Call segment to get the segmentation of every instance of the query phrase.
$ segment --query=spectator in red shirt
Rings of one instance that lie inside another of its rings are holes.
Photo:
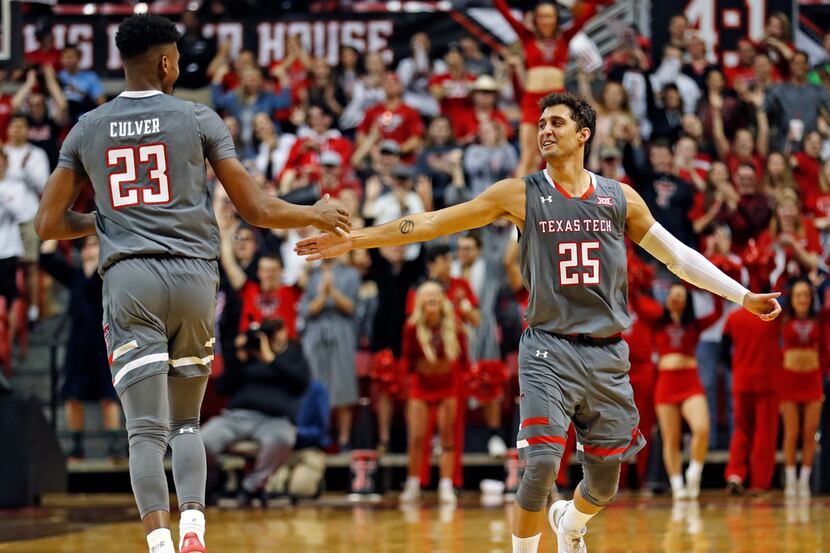
[[[821,161],[822,137],[818,131],[814,131],[805,135],[803,143],[803,150],[792,154],[790,161],[794,178],[798,186],[798,191],[806,211],[811,210],[815,203],[819,194],[819,176]]]
[[[50,26],[42,28],[37,31],[36,36],[39,46],[36,50],[25,53],[23,62],[24,68],[39,68],[45,65],[49,65],[56,70],[60,70],[61,50],[55,47],[55,40]]]
[[[456,457],[456,421],[462,373],[468,362],[466,340],[453,312],[453,306],[445,295],[441,285],[430,280],[418,287],[414,309],[404,329],[400,362],[409,375],[409,383],[407,409],[408,459],[408,476],[404,491],[400,497],[402,503],[416,502],[420,495],[421,469],[429,408],[437,408],[437,420],[442,449],[440,464],[439,499],[440,503],[455,504],[456,498],[453,487],[453,479]]]
[[[480,75],[473,84],[472,99],[472,108],[468,116],[462,118],[454,129],[458,143],[466,145],[476,140],[480,123],[484,121],[493,121],[499,123],[504,130],[504,136],[507,140],[511,140],[513,136],[513,127],[503,112],[496,108],[496,104],[498,96],[498,84],[494,78],[488,75]]]
[[[814,205],[811,207],[813,216],[815,217],[814,222],[818,230],[824,233],[830,228],[830,157],[822,165],[819,177],[819,194]]]
[[[769,490],[774,472],[777,433],[778,427],[778,404],[774,376],[781,364],[781,353],[777,323],[764,322],[744,309],[737,309],[729,315],[724,326],[721,346],[724,365],[732,370],[732,399],[734,418],[734,428],[729,447],[729,460],[725,470],[727,489],[734,495],[742,495],[748,479],[747,472],[751,478],[751,490]]]
[[[393,140],[399,144],[404,161],[411,163],[414,159],[414,154],[420,149],[424,127],[420,114],[413,108],[403,103],[402,98],[403,88],[399,79],[395,73],[389,72],[384,79],[383,86],[386,97],[384,101],[369,108],[363,120],[358,128],[357,137],[357,143],[358,149],[364,143],[369,133],[377,132],[381,140]]]
[[[241,300],[241,313],[239,321],[239,333],[245,333],[252,322],[261,323],[266,320],[279,318],[283,320],[291,339],[297,339],[296,322],[297,305],[301,296],[301,291],[297,287],[284,286],[282,282],[282,263],[279,257],[273,254],[261,254],[256,263],[256,279],[249,276],[252,268],[249,264],[247,271],[240,263],[236,255],[234,242],[236,235],[253,240],[253,235],[245,236],[242,229],[236,230],[232,219],[223,214],[218,218],[221,225],[220,240],[221,253],[220,262],[231,288],[238,294]]]
[[[821,247],[819,235],[813,221],[801,215],[798,197],[794,192],[786,191],[779,195],[774,215],[768,229],[759,235],[757,247],[762,251],[772,250],[774,252],[772,273],[770,275],[770,283],[773,289],[781,289],[791,278],[808,275],[819,267]]]
[[[242,312],[240,320],[240,333],[246,332],[252,322],[261,323],[266,320],[281,319],[285,322],[288,333],[289,339],[297,339],[296,321],[297,317],[297,305],[301,296],[301,291],[298,287],[283,285],[282,280],[282,263],[279,257],[274,254],[265,253],[260,256],[258,262],[257,275],[259,283],[247,279],[239,291],[242,301]]]
[[[644,291],[651,288],[653,277],[653,270],[635,255],[631,247],[628,255],[629,291],[629,312],[632,316],[632,325],[623,334],[623,338],[629,345],[631,367],[629,377],[633,391],[635,404],[640,415],[639,429],[649,443],[656,418],[654,403],[654,389],[656,378],[656,369],[652,358],[654,334],[654,328],[663,313],[663,306]],[[648,445],[637,454],[636,471],[640,487],[644,484],[649,458],[650,446]]]
[[[748,88],[755,84],[756,79],[754,63],[757,52],[754,44],[750,39],[745,37],[738,41],[737,48],[738,64],[732,67],[725,68],[724,73],[727,87],[734,88],[742,86]]]
[[[708,176],[705,189],[695,197],[694,205],[689,215],[693,225],[694,232],[699,236],[706,234],[714,230],[716,226],[726,221],[730,212],[734,212],[738,208],[739,195],[730,181],[728,169],[724,163],[717,161],[712,164]]]
[[[789,189],[798,192],[798,186],[794,178],[792,171],[785,155],[778,151],[771,151],[767,157],[763,185],[763,191],[773,199],[784,190]]]
[[[318,105],[312,105],[308,108],[307,115],[308,126],[299,129],[297,139],[290,151],[282,174],[279,180],[282,193],[298,187],[305,186],[318,180],[320,175],[320,154],[325,151],[332,151],[337,153],[343,161],[351,158],[353,153],[353,146],[351,141],[341,135],[340,131],[332,128],[333,116],[327,109]]]
[[[756,239],[766,229],[772,217],[771,199],[759,190],[757,175],[753,165],[746,163],[738,165],[737,171],[733,173],[736,188],[739,195],[737,203],[733,208],[730,202],[726,196],[728,210],[724,220],[732,230],[734,250],[738,252],[743,252],[750,240]]]
[[[810,477],[817,446],[815,437],[819,427],[823,398],[823,381],[828,372],[827,325],[824,315],[817,315],[814,304],[814,289],[807,279],[797,279],[792,286],[785,311],[786,315],[780,325],[783,341],[783,363],[776,385],[781,406],[784,435],[783,443],[785,470],[785,497],[798,495],[805,498],[810,496]],[[801,474],[796,481],[796,460],[797,444],[802,439]]]
[[[449,119],[455,136],[461,137],[465,119],[472,116],[473,110],[471,99],[471,91],[476,78],[465,69],[463,56],[457,44],[451,43],[444,57],[448,72],[436,75],[430,79],[429,84],[430,93],[440,103],[441,113]]]

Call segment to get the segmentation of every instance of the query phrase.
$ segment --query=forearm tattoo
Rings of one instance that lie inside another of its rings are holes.
[[[399,226],[400,233],[405,235],[411,233],[414,229],[415,224],[412,220],[404,219]]]

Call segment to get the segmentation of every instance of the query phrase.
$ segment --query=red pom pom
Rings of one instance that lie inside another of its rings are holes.
[[[374,354],[369,373],[370,378],[379,385],[382,392],[393,397],[403,397],[405,390],[405,386],[407,379],[403,373],[401,365],[398,363],[390,349],[385,349]]]
[[[483,360],[470,366],[466,378],[466,386],[471,396],[481,403],[488,403],[497,400],[501,398],[504,385],[510,377],[509,371],[504,363],[499,360]]]

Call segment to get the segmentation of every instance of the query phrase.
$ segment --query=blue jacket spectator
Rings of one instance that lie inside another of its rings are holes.
[[[211,85],[212,99],[215,109],[225,115],[231,115],[239,121],[240,127],[240,138],[246,149],[254,149],[254,115],[263,112],[273,118],[275,111],[285,109],[291,106],[291,97],[290,90],[286,87],[282,87],[281,92],[277,94],[266,91],[263,87],[263,78],[261,72],[255,68],[250,68],[243,71],[240,85],[237,89],[230,91],[225,91],[221,83],[223,78],[227,72],[227,68],[223,66],[215,74]]]

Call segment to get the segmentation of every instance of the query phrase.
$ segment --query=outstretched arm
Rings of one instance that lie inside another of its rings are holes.
[[[781,293],[763,294],[754,294],[726,275],[716,267],[700,253],[680,242],[655,221],[641,197],[631,187],[622,184],[628,207],[626,230],[628,236],[665,265],[680,278],[688,282],[734,302],[759,316],[763,320],[772,320],[780,314],[781,308],[776,299]]]
[[[227,157],[212,164],[214,171],[234,205],[245,221],[254,226],[268,228],[299,228],[312,225],[321,230],[333,232],[337,229],[350,230],[350,217],[347,210],[336,207],[328,202],[327,196],[312,206],[299,206],[265,194],[253,180],[236,157]]]
[[[300,255],[309,256],[311,260],[338,256],[351,249],[365,249],[427,241],[443,235],[447,235],[484,226],[499,218],[507,218],[522,228],[524,220],[525,200],[524,182],[520,179],[506,179],[496,183],[472,200],[437,211],[414,214],[380,226],[361,229],[349,235],[319,235],[299,241],[294,250]]]
[[[507,4],[506,0],[494,0],[494,5],[496,8],[510,25],[516,33],[521,41],[532,40],[534,37],[532,32],[524,26],[522,22],[516,19]]]

